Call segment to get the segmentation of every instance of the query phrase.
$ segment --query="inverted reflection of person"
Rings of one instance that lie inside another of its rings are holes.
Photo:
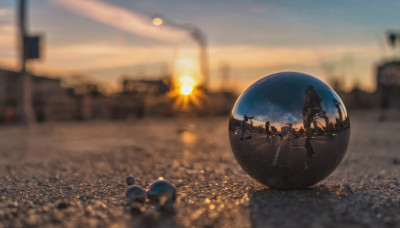
[[[243,117],[242,124],[242,135],[241,139],[243,140],[246,139],[246,124],[248,121],[253,119],[255,117],[253,116],[254,117],[249,117],[245,114]]]
[[[277,133],[277,130],[275,126],[271,126],[271,135],[274,137],[276,137]]]
[[[265,126],[265,132],[267,136],[268,139],[271,133],[270,132],[270,122],[268,121],[266,121]]]
[[[307,157],[313,157],[314,153],[310,140],[314,132],[317,128],[317,124],[316,117],[324,118],[325,122],[325,127],[328,127],[329,120],[327,116],[326,117],[326,112],[322,108],[321,104],[322,98],[318,95],[313,86],[309,85],[305,91],[306,96],[304,102],[302,114],[303,114],[303,123],[305,130],[306,136],[305,143],[305,147],[307,150]],[[311,123],[313,123],[314,130],[311,130]]]
[[[314,132],[317,128],[317,123],[316,118],[319,117],[323,118],[325,121],[325,127],[328,125],[329,121],[328,117],[326,116],[326,112],[322,109],[321,102],[322,102],[322,98],[318,95],[313,86],[309,85],[305,91],[306,95],[306,96],[303,107],[303,122],[307,137],[311,137]],[[311,123],[313,123],[314,128],[312,132],[311,128]]]
[[[338,111],[339,119],[341,122],[343,119],[342,112],[341,110],[339,101],[335,99],[333,99],[334,104]]]

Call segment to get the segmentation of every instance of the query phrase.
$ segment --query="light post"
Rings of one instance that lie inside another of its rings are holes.
[[[199,46],[199,59],[200,69],[203,80],[203,86],[206,91],[208,89],[209,79],[209,68],[207,48],[207,39],[205,34],[199,27],[192,24],[183,24],[177,23],[164,17],[160,15],[156,15],[158,16],[153,17],[152,23],[157,26],[161,26],[164,22],[174,27],[180,28],[185,30],[189,32],[190,36],[196,41]]]
[[[400,49],[400,30],[389,30],[386,32],[387,38],[387,40],[391,48],[393,48],[394,51],[399,51]],[[398,55],[397,58],[399,57]]]
[[[20,74],[18,82],[18,97],[17,112],[18,120],[23,124],[28,125],[35,121],[33,106],[32,95],[31,80],[31,76],[27,73],[26,66],[26,62],[29,58],[28,49],[29,51],[28,43],[26,19],[26,0],[20,0],[19,3],[18,17],[19,21],[19,31],[20,53],[20,57],[21,67]]]
[[[399,43],[400,39],[400,31],[389,30],[388,32],[387,30],[387,38],[390,46],[394,48],[394,46],[395,48],[398,41]]]

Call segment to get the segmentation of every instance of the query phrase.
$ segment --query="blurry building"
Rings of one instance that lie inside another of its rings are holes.
[[[387,62],[377,67],[377,92],[379,99],[380,107],[384,109],[400,109],[400,61],[393,61],[391,62]]]
[[[43,76],[32,75],[32,83],[33,103],[35,114],[38,121],[55,120],[60,120],[73,119],[76,114],[76,101],[68,92],[68,90],[61,87],[59,79],[51,78]],[[0,70],[0,122],[17,122],[16,111],[18,100],[18,94],[20,74],[17,72],[1,69]]]
[[[32,75],[33,108],[38,122],[48,121],[69,120],[91,120],[95,119],[110,120],[123,120],[140,118],[144,116],[162,116],[166,117],[180,115],[206,116],[225,115],[229,114],[237,97],[234,93],[227,91],[219,91],[213,92],[201,90],[201,88],[197,88],[202,96],[196,97],[197,104],[188,103],[189,108],[183,112],[176,108],[176,91],[172,88],[170,79],[150,80],[124,80],[122,83],[123,91],[109,95],[104,95],[98,85],[94,83],[81,82],[70,85],[68,88],[62,87],[60,79],[36,75]],[[0,69],[0,123],[18,122],[16,112],[18,101],[18,94],[20,74],[17,72]],[[170,95],[175,93],[175,97]]]
[[[282,126],[281,129],[281,133],[284,135],[288,134],[289,130],[289,126]]]
[[[125,79],[123,82],[123,93],[115,95],[115,98],[121,101],[124,100],[124,103],[115,104],[113,108],[115,115],[118,115],[117,119],[134,117],[139,118],[145,116],[150,116],[154,115],[161,116],[173,116],[172,101],[167,95],[171,88],[171,80],[167,78],[163,79],[156,80],[134,79]]]
[[[206,98],[198,112],[198,114],[206,116],[210,116],[227,115],[230,113],[237,98],[236,94],[230,91],[220,91],[210,92],[212,91],[206,93]]]
[[[141,80],[125,79],[123,82],[123,91],[125,94],[146,95],[162,95],[167,93],[170,89],[170,81],[169,79],[159,80]]]
[[[367,92],[362,90],[356,86],[349,92],[338,91],[338,93],[344,102],[347,108],[352,109],[370,109],[374,108],[391,109],[400,109],[400,61],[392,61],[388,62],[385,62],[377,66],[376,83],[376,91],[372,92]]]
[[[99,86],[94,83],[83,82],[79,82],[73,85],[68,85],[70,86],[69,90],[71,95],[75,98],[76,102],[76,114],[74,119],[80,120],[101,119],[110,119],[109,108],[109,97],[105,96],[101,91]]]
[[[378,93],[374,92],[368,92],[361,89],[357,87],[356,87],[351,90],[352,91],[346,92],[341,91],[343,92],[338,93],[340,97],[343,101],[347,109],[351,110],[353,109],[357,110],[364,109],[370,109],[377,108],[378,106],[378,99],[376,94]]]
[[[9,71],[0,69],[0,121],[3,122],[7,121],[8,122],[16,121],[16,111],[18,99],[18,76],[16,72]]]

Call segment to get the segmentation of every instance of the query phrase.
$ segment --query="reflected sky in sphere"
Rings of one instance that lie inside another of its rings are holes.
[[[328,117],[333,118],[338,118],[337,109],[333,104],[335,99],[341,101],[337,94],[324,83],[318,79],[305,74],[294,72],[283,72],[268,76],[257,81],[242,93],[235,106],[233,112],[234,117],[240,119],[245,115],[254,116],[254,124],[264,124],[266,120],[270,121],[272,125],[276,125],[285,124],[289,122],[293,123],[294,125],[302,123],[302,112],[305,95],[305,91],[309,85],[313,86],[318,94],[322,99],[321,106],[327,113]],[[341,111],[345,110],[341,102]]]

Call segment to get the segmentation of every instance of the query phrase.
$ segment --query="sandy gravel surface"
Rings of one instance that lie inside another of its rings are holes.
[[[353,113],[351,142],[345,159],[334,173],[322,182],[306,190],[281,191],[268,189],[253,181],[237,164],[230,150],[227,135],[227,118],[216,118],[146,119],[130,122],[47,123],[28,129],[12,126],[0,126],[0,227],[203,227],[400,227],[400,121],[377,122],[375,113]],[[125,179],[128,175],[134,176],[140,186],[147,187],[156,179],[163,177],[176,185],[178,196],[173,211],[158,211],[149,206],[142,207],[143,213],[131,213],[129,206],[124,205],[126,188]]]

